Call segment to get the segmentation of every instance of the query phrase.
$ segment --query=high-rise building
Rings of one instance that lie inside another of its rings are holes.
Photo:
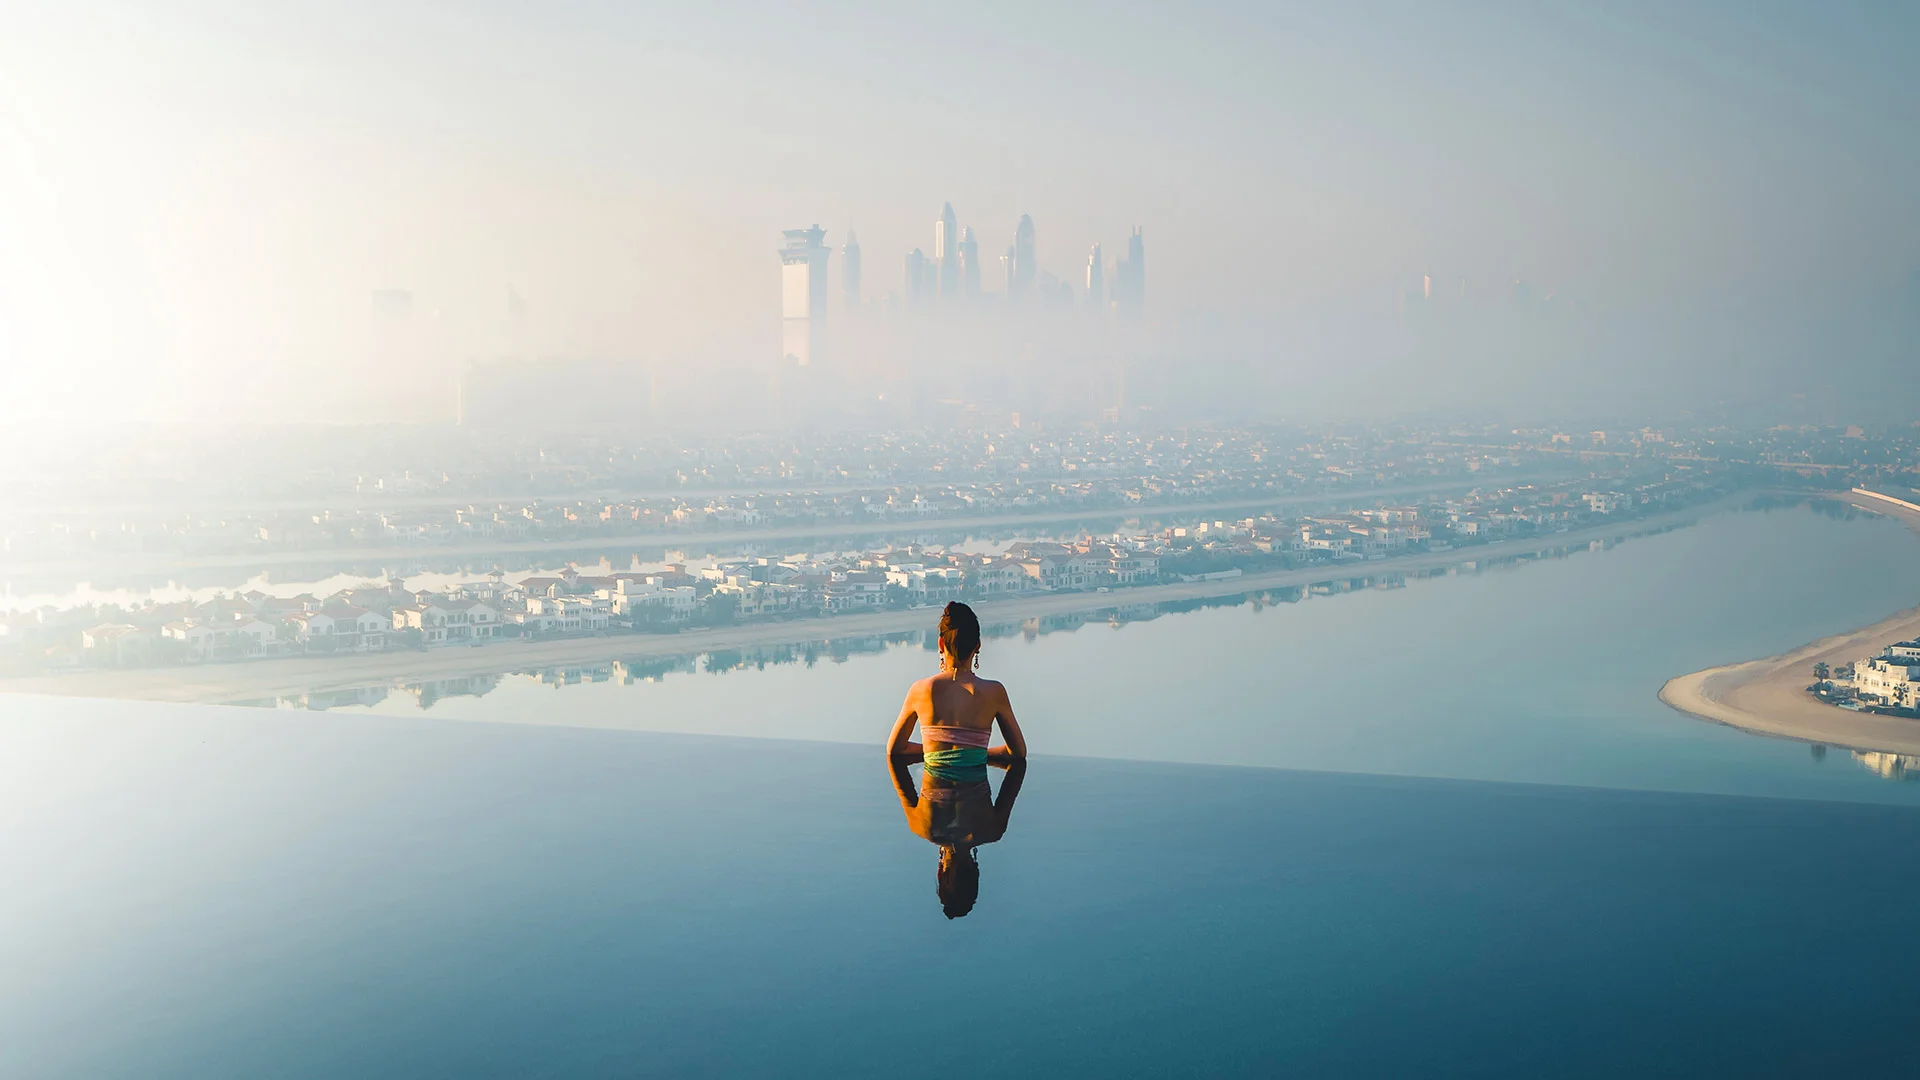
[[[1104,264],[1101,245],[1096,243],[1091,247],[1086,274],[1086,298],[1088,307],[1096,312],[1105,308]]]
[[[1122,309],[1137,310],[1145,306],[1145,268],[1143,234],[1141,229],[1136,226],[1129,238],[1127,256],[1116,263],[1112,295],[1114,304]]]
[[[809,228],[783,231],[785,242],[779,253],[782,267],[783,357],[802,367],[810,364],[814,358],[826,311],[828,247],[824,243],[825,232],[816,224]]]
[[[1012,267],[1009,284],[1009,294],[1013,297],[1023,296],[1029,289],[1037,273],[1035,228],[1030,216],[1023,214],[1017,225],[1014,244],[1012,248]]]
[[[935,225],[934,259],[937,266],[938,292],[943,301],[957,296],[960,284],[960,257],[958,249],[959,235],[955,214],[950,203],[946,203]]]
[[[861,301],[861,255],[856,236],[850,226],[847,243],[842,248],[842,276],[844,300],[847,310],[857,309]]]
[[[1015,247],[1009,246],[1001,257],[1001,267],[1003,279],[1003,288],[1009,299],[1013,296],[1015,289],[1016,268],[1017,264]]]
[[[978,296],[981,289],[981,272],[978,242],[972,229],[968,227],[963,231],[959,246],[963,294],[968,297]]]
[[[908,306],[921,306],[933,289],[933,270],[921,249],[914,248],[904,256],[904,293]]]

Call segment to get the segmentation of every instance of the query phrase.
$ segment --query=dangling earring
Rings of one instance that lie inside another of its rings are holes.
[[[973,671],[978,672],[980,654],[977,650],[973,656],[972,655],[970,666]]]

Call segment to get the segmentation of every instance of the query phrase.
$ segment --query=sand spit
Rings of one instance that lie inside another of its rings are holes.
[[[1823,662],[1836,667],[1873,654],[1891,642],[1920,637],[1920,607],[1906,609],[1870,626],[1818,640],[1777,656],[1707,669],[1671,679],[1660,689],[1659,699],[1680,712],[1759,734],[1825,744],[1852,750],[1920,755],[1920,720],[1850,711],[1817,700],[1804,689],[1813,682],[1813,665]],[[1844,498],[1856,508],[1893,517],[1920,534],[1920,512],[1912,504],[1858,488]]]

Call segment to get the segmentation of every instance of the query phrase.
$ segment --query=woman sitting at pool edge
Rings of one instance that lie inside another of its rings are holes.
[[[961,780],[987,764],[1005,765],[1027,758],[1027,748],[1003,684],[976,676],[974,669],[981,645],[980,625],[974,613],[965,603],[947,603],[938,626],[942,671],[912,685],[887,742],[889,757],[922,757],[929,776]],[[993,725],[997,720],[1005,745],[989,748]],[[920,727],[921,743],[908,740],[916,722]]]

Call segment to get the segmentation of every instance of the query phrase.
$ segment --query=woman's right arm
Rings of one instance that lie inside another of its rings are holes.
[[[918,704],[916,700],[918,688],[917,684],[908,691],[902,710],[887,740],[887,753],[889,757],[911,757],[919,755],[924,751],[921,744],[909,741],[908,737],[918,717]]]

